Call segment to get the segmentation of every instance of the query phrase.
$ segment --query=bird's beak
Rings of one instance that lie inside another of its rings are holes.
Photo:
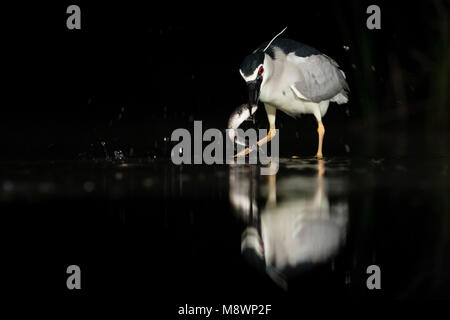
[[[250,115],[252,115],[252,107],[257,105],[260,93],[261,79],[255,79],[257,80],[247,82],[249,97],[248,107],[250,112]]]

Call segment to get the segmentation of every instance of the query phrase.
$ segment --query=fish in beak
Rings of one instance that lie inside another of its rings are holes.
[[[247,104],[243,104],[237,108],[231,115],[228,122],[228,129],[232,129],[233,130],[228,130],[228,134],[230,138],[233,142],[236,136],[237,136],[236,131],[243,122],[247,120],[251,117],[251,115],[255,113],[257,109],[257,104],[252,106],[252,107]],[[246,145],[244,141],[240,141],[239,138],[236,142],[236,143],[242,145]]]

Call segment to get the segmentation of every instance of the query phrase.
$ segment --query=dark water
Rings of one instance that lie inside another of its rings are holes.
[[[19,292],[43,292],[55,297],[81,296],[94,299],[108,295],[123,297],[157,295],[149,303],[155,307],[176,312],[177,306],[186,304],[269,303],[276,308],[285,303],[293,307],[298,299],[389,298],[450,298],[450,235],[448,158],[354,158],[342,157],[319,160],[309,158],[281,159],[278,174],[271,176],[261,176],[257,165],[175,166],[168,160],[145,160],[133,159],[126,162],[97,161],[22,163],[2,164],[0,205],[8,259],[3,263],[10,269],[9,278]],[[80,265],[82,272],[82,290],[75,292],[66,289],[66,267],[72,264]],[[367,290],[368,265],[379,265],[381,272],[381,290]],[[31,271],[34,276],[31,284],[28,276]]]

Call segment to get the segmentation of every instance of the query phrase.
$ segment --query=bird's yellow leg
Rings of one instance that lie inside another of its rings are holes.
[[[317,129],[319,141],[318,139],[318,148],[316,156],[318,158],[323,158],[322,148],[323,142],[323,138],[325,133],[325,129],[323,125],[322,121],[318,121],[318,129]]]
[[[273,139],[273,138],[276,134],[276,132],[275,125],[271,125],[268,133],[267,136],[261,139],[257,142],[257,144],[259,147]],[[248,155],[251,152],[257,149],[253,149],[247,148],[246,149],[236,154],[234,157],[240,157]]]
[[[275,123],[276,112],[276,108],[268,104],[265,104],[266,114],[267,112],[268,119],[270,126],[269,132],[268,132],[267,136],[258,141],[257,144],[259,147],[273,139],[274,138],[276,134]],[[247,155],[254,150],[257,148],[253,149],[247,148],[246,149],[236,154],[234,157],[242,157]]]

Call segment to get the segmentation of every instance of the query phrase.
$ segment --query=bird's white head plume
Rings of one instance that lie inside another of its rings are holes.
[[[287,28],[287,26],[273,38],[265,48],[263,51],[264,52],[265,52],[275,39],[283,33]]]

